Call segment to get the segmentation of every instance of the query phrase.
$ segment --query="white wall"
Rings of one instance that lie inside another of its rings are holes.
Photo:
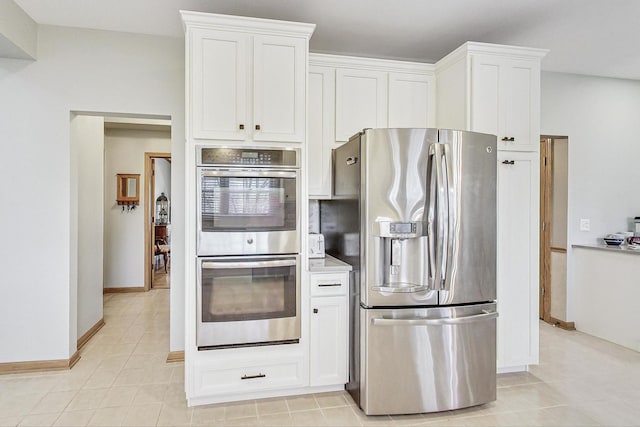
[[[0,212],[0,222],[3,226],[3,243],[0,247],[2,266],[0,270],[0,362],[61,359],[70,358],[78,335],[73,333],[70,317],[75,316],[70,259],[72,252],[71,180],[70,111],[94,111],[114,113],[163,115],[172,117],[173,196],[173,252],[184,253],[184,120],[184,43],[182,39],[46,26],[39,26],[38,61],[0,59],[0,199],[4,205]],[[184,345],[184,257],[175,256],[171,273],[171,350],[182,350]]]
[[[144,206],[144,189],[147,184],[144,180],[145,152],[170,152],[171,146],[170,133],[134,130],[110,129],[105,132],[104,171],[105,186],[104,199],[104,287],[144,287],[144,217],[146,210]],[[118,174],[140,174],[140,205],[134,210],[122,209],[116,202]]]
[[[567,269],[568,273],[567,292],[567,320],[572,321],[573,289],[581,284],[573,282],[574,275],[571,244],[596,244],[605,234],[631,229],[630,219],[640,214],[640,176],[637,172],[637,165],[640,158],[640,81],[625,80],[556,73],[543,72],[541,83],[541,135],[568,135],[568,238]],[[591,219],[591,232],[578,231],[580,218]]]
[[[78,200],[71,204],[77,208],[77,216],[72,212],[72,216],[76,216],[77,240],[72,239],[70,244],[77,247],[77,256],[70,256],[71,265],[70,270],[71,277],[78,281],[75,287],[77,291],[76,305],[77,309],[77,337],[81,336],[103,318],[103,200],[104,184],[103,180],[104,146],[104,121],[102,117],[74,115],[71,120],[71,180],[75,184],[70,197]],[[78,272],[74,275],[74,265]],[[69,321],[74,322],[73,315]],[[72,303],[70,310],[75,309]]]

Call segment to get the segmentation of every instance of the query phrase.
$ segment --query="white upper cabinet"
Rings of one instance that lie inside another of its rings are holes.
[[[254,94],[253,98],[254,120],[253,139],[259,141],[280,141],[303,142],[305,135],[305,87],[307,67],[306,40],[298,38],[271,36],[254,36],[254,65],[253,82]]]
[[[464,129],[472,131],[494,134],[498,136],[498,149],[514,151],[539,151],[540,101],[540,62],[547,50],[468,42],[438,62],[436,68],[438,98],[437,99],[437,126],[442,127]]]
[[[187,48],[188,112],[188,135],[192,138],[237,141],[304,142],[306,133],[306,92],[308,49],[308,40],[315,26],[310,24],[290,23],[219,15],[190,13],[183,16],[187,25]]]
[[[471,65],[471,124],[470,129],[474,131],[494,134],[498,136],[498,149],[509,150],[536,151],[539,143],[540,75],[539,61],[523,60],[503,58],[485,55],[473,55]]]
[[[387,127],[387,76],[385,72],[357,69],[339,69],[336,72],[336,141],[346,142],[353,135],[365,128]]]
[[[309,197],[317,199],[331,198],[332,178],[331,151],[365,128],[390,127],[435,127],[435,85],[434,66],[429,64],[321,54],[310,54],[310,67],[308,83],[308,165]]]
[[[339,145],[335,143],[334,135],[335,119],[335,72],[334,68],[310,65],[308,87],[308,160],[307,174],[309,183],[308,190],[309,196],[315,198],[331,198],[331,150]]]
[[[246,136],[248,120],[247,107],[248,38],[245,34],[199,29],[194,29],[192,33],[191,72],[191,84],[194,89],[190,92],[192,99],[191,114],[193,137],[198,138],[244,140]]]
[[[435,77],[430,74],[397,73],[391,72],[388,77],[389,81],[388,102],[388,127],[393,128],[422,128],[435,126]]]

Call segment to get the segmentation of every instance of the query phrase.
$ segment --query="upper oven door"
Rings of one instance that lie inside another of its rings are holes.
[[[198,256],[224,255],[285,254],[299,252],[299,204],[300,184],[297,170],[249,169],[221,169],[199,168],[198,191]]]

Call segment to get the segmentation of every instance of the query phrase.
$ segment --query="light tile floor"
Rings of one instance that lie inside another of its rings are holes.
[[[267,426],[399,426],[422,425],[465,426],[582,426],[603,425],[640,426],[640,354],[578,332],[567,332],[541,323],[541,363],[529,372],[498,375],[498,401],[477,407],[435,414],[371,417],[364,416],[345,392],[329,393],[188,408],[185,401],[183,363],[165,363],[168,349],[169,291],[161,289],[139,294],[110,294],[105,296],[105,326],[83,349],[79,363],[70,371],[0,375],[0,426],[180,426],[184,425]]]

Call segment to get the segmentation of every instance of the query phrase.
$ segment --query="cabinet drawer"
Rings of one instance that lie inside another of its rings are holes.
[[[253,365],[245,363],[240,366],[229,367],[227,363],[225,367],[202,367],[198,369],[199,373],[198,378],[200,389],[199,394],[218,393],[222,392],[227,393],[247,391],[247,392],[298,386],[303,386],[305,379],[302,367],[302,360],[276,361]]]
[[[312,296],[345,295],[347,292],[349,281],[349,276],[348,272],[341,272],[339,273],[313,273],[310,275],[311,295]]]

